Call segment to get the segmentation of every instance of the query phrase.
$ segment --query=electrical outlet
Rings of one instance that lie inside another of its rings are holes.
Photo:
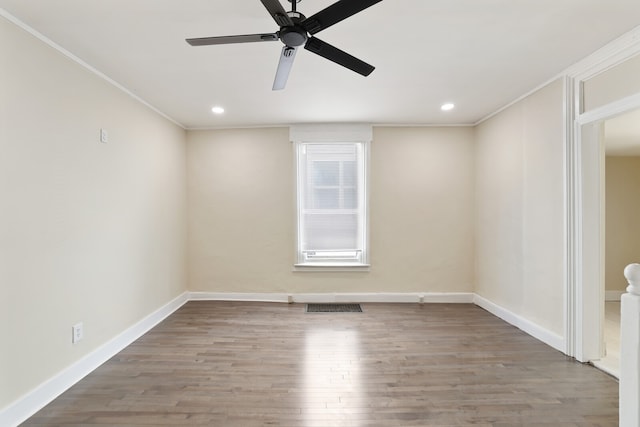
[[[72,343],[76,343],[81,340],[83,339],[83,323],[81,322],[74,325],[72,327]]]
[[[109,142],[108,141],[108,134],[106,129],[100,129],[100,142],[105,143]]]

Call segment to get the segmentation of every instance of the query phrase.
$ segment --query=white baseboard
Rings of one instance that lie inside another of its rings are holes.
[[[593,360],[588,363],[592,364],[595,367],[613,377],[619,380],[620,378],[620,374],[619,370],[614,369],[606,363],[602,363],[601,360]]]
[[[605,301],[621,301],[621,296],[626,292],[624,291],[605,291]]]
[[[189,301],[235,301],[258,302],[275,302],[288,303],[288,294],[284,293],[229,293],[207,292],[189,292]]]
[[[123,332],[45,382],[24,396],[0,411],[0,426],[16,426],[23,422],[83,378],[155,326],[179,308],[188,301],[188,293],[185,292],[138,322]]]
[[[541,341],[561,352],[565,353],[565,342],[563,337],[544,328],[480,296],[475,293],[473,303],[523,331]]]
[[[427,303],[465,303],[469,304],[473,303],[474,297],[474,293],[428,293],[422,294],[423,298],[422,302]]]
[[[278,293],[223,293],[201,292],[190,292],[190,300],[242,301],[264,302],[325,303],[446,303],[473,303],[474,293],[298,293],[294,294]]]

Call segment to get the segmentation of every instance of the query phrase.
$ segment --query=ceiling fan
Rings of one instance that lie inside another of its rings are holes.
[[[272,90],[279,90],[284,89],[298,48],[303,45],[305,49],[323,57],[364,76],[368,76],[375,68],[371,65],[315,37],[315,34],[383,0],[340,0],[319,12],[307,18],[296,10],[296,4],[301,0],[289,0],[292,4],[292,11],[286,12],[279,0],[260,0],[280,28],[278,32],[272,33],[196,38],[185,39],[191,46],[202,46],[224,44],[273,41],[280,40],[284,45],[281,54]]]

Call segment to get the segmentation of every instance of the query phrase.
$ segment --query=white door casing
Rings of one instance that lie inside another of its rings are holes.
[[[573,169],[568,181],[573,200],[568,201],[574,206],[573,213],[569,219],[569,245],[573,247],[573,254],[568,259],[568,269],[573,280],[568,283],[568,308],[571,304],[574,311],[573,319],[567,319],[570,323],[567,328],[573,329],[573,337],[569,336],[569,340],[573,342],[574,357],[581,362],[600,359],[604,354],[603,338],[604,306],[604,241],[605,225],[604,162],[605,158],[603,138],[604,124],[606,120],[640,108],[640,93],[612,103],[587,113],[580,114],[576,119],[571,150]]]
[[[603,338],[604,308],[604,202],[604,150],[602,134],[606,120],[640,108],[640,93],[613,102],[584,113],[584,82],[640,54],[640,26],[569,69],[566,73],[565,86],[565,209],[566,213],[565,276],[565,330],[566,354],[584,362],[601,358],[604,352]]]

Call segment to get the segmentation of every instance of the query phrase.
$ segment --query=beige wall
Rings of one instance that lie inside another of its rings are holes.
[[[622,271],[628,264],[638,262],[640,258],[640,222],[638,218],[638,212],[640,212],[640,157],[617,157],[606,156],[606,229],[605,282],[607,291],[624,291],[628,285]]]
[[[195,291],[220,292],[284,292],[288,293],[359,292],[473,292],[474,234],[473,230],[474,154],[472,128],[395,128],[375,127],[371,149],[370,202],[371,272],[326,273],[293,272],[295,234],[295,218],[293,152],[287,128],[193,131],[188,133],[189,247],[189,289]]]
[[[640,58],[640,54],[598,75],[584,82],[584,110],[589,111],[626,97],[640,92]]]
[[[186,280],[186,185],[185,132],[120,91],[0,17],[0,343],[0,410],[183,292]],[[81,320],[84,324],[85,339],[75,345],[71,345],[71,326]],[[108,144],[98,142],[99,128],[108,129],[110,140]]]
[[[559,79],[476,127],[476,198],[477,202],[476,237],[476,254],[477,260],[476,293],[502,307],[559,335],[563,335],[564,252],[563,161],[563,83]]]

